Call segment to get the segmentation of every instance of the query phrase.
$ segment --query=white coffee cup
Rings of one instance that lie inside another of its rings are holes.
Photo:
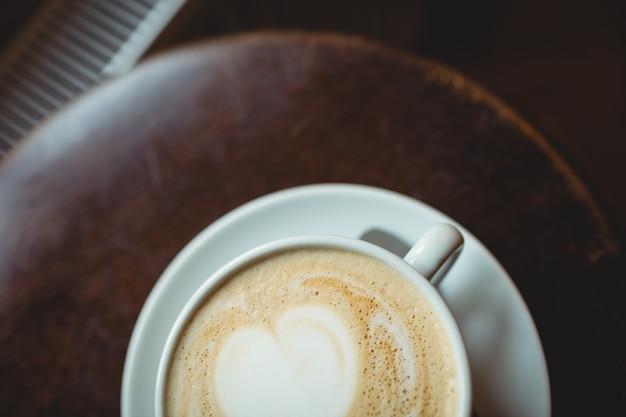
[[[438,224],[428,230],[403,259],[378,246],[358,239],[335,236],[299,236],[270,242],[240,255],[214,273],[190,298],[171,329],[160,361],[156,383],[155,408],[157,416],[164,416],[168,406],[199,406],[207,392],[209,406],[234,415],[323,415],[328,417],[390,404],[415,411],[422,407],[450,408],[452,412],[442,415],[469,417],[471,413],[471,380],[466,350],[457,324],[435,286],[452,264],[463,246],[463,238],[457,229],[447,224]],[[369,272],[385,279],[370,279]]]

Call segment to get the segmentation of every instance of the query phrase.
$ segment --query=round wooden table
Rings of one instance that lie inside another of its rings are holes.
[[[267,32],[233,37],[193,45],[153,57],[124,77],[96,88],[49,119],[0,165],[0,407],[4,415],[118,415],[124,357],[135,320],[154,283],[178,251],[203,228],[228,211],[256,197],[292,186],[325,182],[361,183],[386,188],[421,200],[461,222],[489,248],[509,272],[529,306],[543,343],[550,375],[554,415],[607,415],[626,406],[625,277],[623,235],[611,224],[584,185],[542,135],[510,109],[479,86],[448,68],[354,37]]]

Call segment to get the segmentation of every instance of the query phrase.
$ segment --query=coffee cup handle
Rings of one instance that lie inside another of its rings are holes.
[[[464,242],[463,236],[457,228],[447,223],[442,223],[431,227],[417,242],[404,257],[405,261],[426,278],[436,287],[456,260],[462,249]]]

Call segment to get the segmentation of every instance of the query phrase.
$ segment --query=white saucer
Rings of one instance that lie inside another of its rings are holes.
[[[454,224],[463,232],[466,244],[458,260],[440,285],[440,291],[458,322],[468,349],[474,389],[474,408],[480,417],[550,417],[551,407],[548,373],[542,348],[534,323],[524,302],[509,276],[485,247],[463,227],[446,216],[421,202],[390,191],[359,185],[326,184],[299,187],[271,194],[248,203],[227,214],[206,228],[181,251],[161,276],[144,305],[131,338],[125,364],[122,388],[122,415],[128,417],[151,415],[154,409],[154,387],[160,355],[170,328],[186,301],[209,275],[232,258],[260,244],[283,237],[305,234],[330,234],[359,237],[374,229],[382,230],[395,236],[411,246],[432,224],[444,221]]]

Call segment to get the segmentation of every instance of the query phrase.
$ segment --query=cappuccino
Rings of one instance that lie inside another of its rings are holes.
[[[230,416],[296,416],[327,417],[376,415],[381,416],[455,416],[460,405],[456,390],[458,377],[451,343],[441,322],[426,298],[414,283],[378,259],[345,249],[323,248],[297,248],[269,256],[245,266],[229,276],[207,296],[186,323],[174,347],[165,381],[164,408],[167,416],[199,415]]]

